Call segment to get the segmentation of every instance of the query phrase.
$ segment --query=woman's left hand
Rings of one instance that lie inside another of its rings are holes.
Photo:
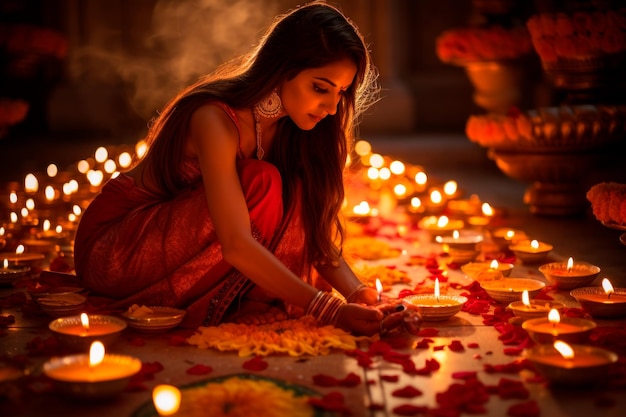
[[[363,285],[351,294],[347,299],[347,303],[352,303],[368,305],[372,306],[378,304],[378,292],[373,288]]]

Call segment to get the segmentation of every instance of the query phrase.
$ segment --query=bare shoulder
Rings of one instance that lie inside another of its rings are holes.
[[[223,144],[232,144],[232,146],[238,146],[239,134],[235,124],[227,113],[218,105],[214,103],[207,103],[195,110],[191,117],[190,124],[189,138],[192,147],[197,153],[200,149],[205,147],[210,138],[221,138],[221,141],[210,140],[210,142],[215,142]]]

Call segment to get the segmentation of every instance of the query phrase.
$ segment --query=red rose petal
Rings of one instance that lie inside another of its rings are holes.
[[[419,414],[425,414],[429,409],[425,406],[416,406],[408,404],[404,404],[393,408],[392,412],[396,415],[403,416],[415,416]]]
[[[306,402],[316,408],[327,411],[332,412],[337,412],[347,416],[352,414],[351,413],[350,409],[345,406],[344,401],[344,397],[342,393],[338,392],[330,392],[321,398],[317,397],[311,397]]]
[[[408,385],[403,388],[397,389],[393,391],[391,395],[395,397],[406,398],[414,398],[414,397],[422,395],[422,391],[418,389]]]
[[[507,411],[507,415],[513,417],[540,417],[540,411],[539,407],[535,401],[532,400],[527,402],[515,404],[509,407]]]
[[[254,371],[261,371],[265,370],[268,366],[268,363],[261,358],[259,355],[256,356],[243,363],[243,368],[247,370]]]
[[[423,337],[433,337],[438,336],[439,332],[439,329],[433,328],[424,328],[419,331],[418,336]]]
[[[213,368],[209,366],[201,364],[197,364],[188,369],[187,368],[186,373],[190,375],[205,375],[211,373],[213,370]]]
[[[462,344],[459,340],[453,340],[448,347],[451,350],[455,352],[461,352],[465,350],[464,346]]]
[[[361,377],[355,373],[351,372],[343,379],[339,381],[338,381],[340,386],[347,387],[354,387],[358,386],[361,382]]]
[[[380,375],[380,379],[387,382],[396,382],[399,380],[399,376],[397,375]]]

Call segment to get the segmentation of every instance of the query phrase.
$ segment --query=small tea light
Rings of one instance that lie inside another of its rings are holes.
[[[618,360],[618,355],[608,350],[597,347],[582,345],[571,344],[558,340],[551,344],[536,345],[529,349],[525,350],[524,355],[534,366],[537,371],[552,384],[573,386],[578,385],[586,385],[604,381],[611,368]]]
[[[584,343],[588,340],[590,332],[597,327],[596,323],[590,320],[579,318],[561,318],[557,309],[551,309],[547,318],[539,318],[527,320],[522,324],[522,328],[526,330],[534,341],[540,344],[552,343],[556,340],[562,340],[571,343]]]
[[[482,215],[478,215],[472,216],[468,218],[468,223],[475,228],[479,229],[479,230],[489,225],[495,213],[494,210],[489,203],[482,203],[481,209]]]
[[[462,229],[464,225],[464,221],[457,219],[451,219],[444,215],[439,217],[435,216],[429,216],[422,218],[418,224],[419,228],[428,231],[434,240],[438,236],[444,236],[451,235],[454,230]]]
[[[528,264],[538,263],[544,261],[552,250],[553,246],[549,244],[535,240],[523,240],[509,246],[509,248],[523,263]]]
[[[510,245],[516,243],[517,241],[529,239],[525,232],[520,230],[508,228],[497,228],[491,232],[491,239],[501,250],[508,249]]]
[[[49,328],[61,343],[72,349],[80,351],[86,351],[93,342],[98,340],[109,348],[119,337],[123,330],[127,327],[127,323],[123,320],[113,316],[101,315],[89,315],[83,313],[79,316],[74,316],[62,317],[52,321],[49,325]]]
[[[555,262],[542,265],[537,269],[546,277],[548,281],[560,289],[573,289],[591,284],[600,273],[600,268],[594,265],[584,262],[574,262],[571,256],[566,263],[562,262]]]
[[[383,287],[381,282],[379,278],[376,278],[375,284],[377,292],[377,301],[380,303],[382,300]]]
[[[436,242],[441,243],[444,251],[448,252],[451,250],[465,250],[478,251],[483,240],[483,236],[481,234],[467,230],[453,230],[452,235],[446,236],[436,236]]]
[[[463,296],[447,295],[440,295],[439,280],[435,279],[434,295],[411,295],[403,298],[402,303],[409,310],[416,311],[423,321],[441,321],[448,320],[459,312],[467,301],[467,298]]]
[[[494,259],[488,262],[473,262],[463,265],[460,269],[468,276],[477,281],[488,281],[510,276],[512,270],[515,265],[508,263],[502,263]]]
[[[89,354],[83,354],[52,358],[43,365],[43,373],[49,378],[53,380],[60,391],[69,395],[81,398],[98,398],[109,397],[119,393],[127,386],[131,377],[139,372],[142,365],[140,360],[134,357],[111,354],[105,354],[105,347],[101,342],[95,341],[90,345]]]
[[[576,289],[570,292],[570,293],[579,303],[583,309],[595,318],[615,318],[626,317],[626,288],[614,288],[610,281],[606,277],[602,281],[602,287],[585,287]]]
[[[538,280],[527,278],[505,278],[497,280],[481,281],[480,285],[492,299],[501,303],[509,304],[515,301],[521,300],[523,292],[526,290],[531,298],[536,296],[545,287],[545,283]]]
[[[180,407],[181,401],[181,391],[175,386],[165,384],[161,384],[154,387],[152,394],[153,403],[157,412],[158,412],[159,416],[168,416],[176,414]]]
[[[24,266],[10,265],[8,259],[3,259],[2,264],[0,267],[0,285],[9,285],[14,283],[18,279],[26,275],[30,271],[30,267]]]
[[[516,316],[525,320],[544,317],[547,317],[551,309],[563,310],[565,306],[561,303],[549,300],[542,300],[530,299],[528,291],[524,290],[522,294],[522,300],[513,302],[508,307]]]

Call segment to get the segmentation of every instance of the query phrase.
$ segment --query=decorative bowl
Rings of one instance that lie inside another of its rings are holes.
[[[475,280],[478,280],[479,274],[490,269],[491,263],[489,262],[471,262],[461,266],[461,269],[466,275]],[[513,264],[509,263],[500,263],[499,261],[497,270],[501,273],[503,277],[509,277],[514,266]]]
[[[87,299],[83,295],[76,293],[59,293],[37,298],[37,302],[41,309],[49,315],[53,317],[60,317],[71,316],[83,312],[85,308]]]
[[[513,312],[518,317],[524,320],[547,317],[551,309],[556,309],[561,313],[565,309],[565,305],[559,302],[548,300],[539,300],[535,299],[530,301],[530,306],[526,306],[522,301],[515,301],[509,304],[507,308]]]
[[[532,340],[539,344],[552,344],[554,341],[559,340],[569,343],[579,343],[584,344],[588,342],[590,334],[598,326],[594,321],[581,318],[573,318],[567,317],[561,318],[559,323],[553,325],[546,317],[527,320],[522,323],[522,328],[527,331]]]
[[[626,288],[615,288],[613,294],[609,298],[601,287],[581,287],[571,291],[570,295],[574,297],[585,311],[595,318],[615,318],[626,317]]]
[[[417,312],[420,318],[424,321],[444,321],[449,319],[459,312],[467,301],[467,297],[454,295],[444,295],[440,296],[438,302],[434,295],[411,295],[403,298],[402,303],[408,310],[412,310]]]
[[[531,247],[533,240],[523,240],[510,245],[509,248],[515,255],[519,259],[525,264],[537,264],[545,261],[549,254],[552,250],[553,246],[549,244],[537,241],[538,247],[536,248]]]
[[[545,283],[541,281],[528,278],[504,278],[498,280],[480,282],[481,287],[485,290],[490,297],[496,301],[506,304],[521,300],[524,289],[527,290],[530,298],[535,297],[545,287]]]
[[[129,327],[139,331],[148,333],[157,332],[162,332],[176,327],[181,323],[186,313],[184,310],[168,307],[151,306],[142,308],[132,311],[128,311],[122,314],[123,318],[127,321]]]
[[[538,269],[546,278],[546,280],[560,289],[573,289],[586,286],[592,283],[596,278],[600,272],[600,268],[591,264],[583,262],[577,262],[573,264],[572,268],[568,271],[566,262],[554,262],[542,265]]]

